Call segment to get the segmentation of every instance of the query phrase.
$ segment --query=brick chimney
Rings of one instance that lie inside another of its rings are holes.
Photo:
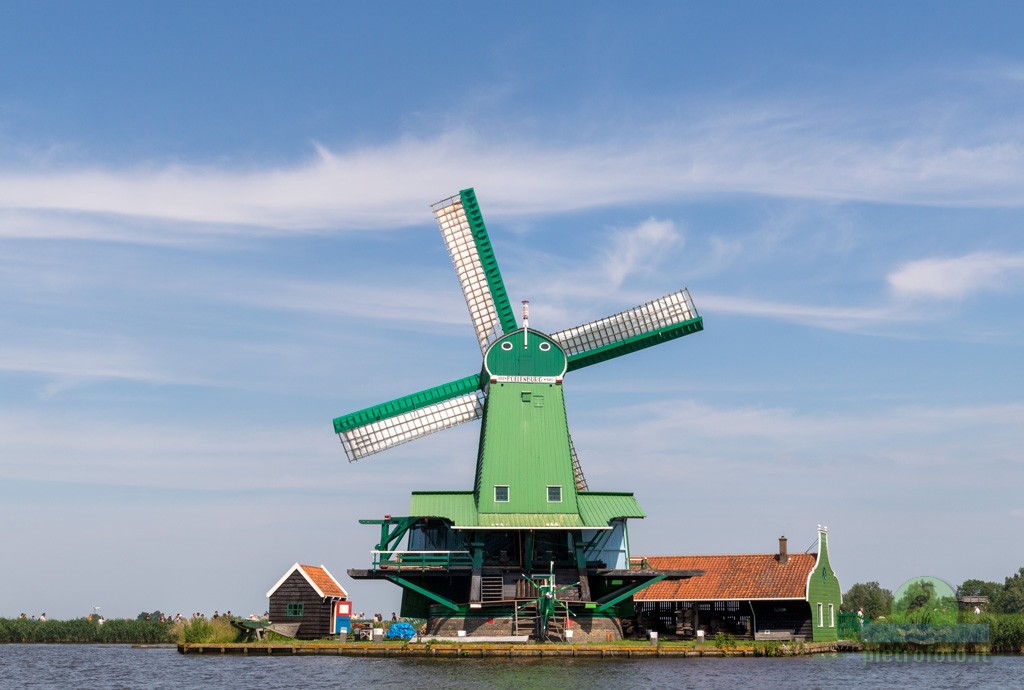
[[[787,539],[784,535],[779,537],[779,552],[777,557],[778,561],[781,565],[785,565],[788,561],[787,543]]]

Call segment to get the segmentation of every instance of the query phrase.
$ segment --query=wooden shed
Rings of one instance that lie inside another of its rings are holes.
[[[295,637],[299,639],[315,639],[329,637],[335,630],[336,602],[348,600],[348,594],[325,567],[295,563],[268,592],[270,620],[274,623],[289,624],[300,624]]]
[[[827,528],[818,526],[818,553],[788,554],[786,537],[780,537],[778,553],[686,556],[647,556],[644,562],[654,569],[700,569],[706,574],[686,580],[661,582],[635,595],[634,600],[641,622],[649,629],[685,637],[695,637],[699,632],[707,637],[721,633],[739,638],[828,641],[837,639],[837,617],[841,600],[840,584],[829,562]]]

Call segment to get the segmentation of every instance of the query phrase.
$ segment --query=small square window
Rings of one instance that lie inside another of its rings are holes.
[[[495,485],[494,490],[494,502],[509,502],[509,485]]]
[[[561,490],[561,486],[547,486],[547,502],[558,503],[562,502]]]
[[[304,603],[286,603],[286,616],[291,617],[299,617],[303,616],[304,612]]]

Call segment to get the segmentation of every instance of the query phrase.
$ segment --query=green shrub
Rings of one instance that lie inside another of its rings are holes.
[[[243,635],[240,631],[232,626],[229,619],[225,617],[210,619],[199,618],[188,622],[182,627],[178,637],[179,641],[185,643],[230,643],[242,641]]]
[[[990,644],[992,651],[1001,652],[1017,653],[1024,652],[1024,614],[1006,614],[991,616],[992,621],[984,621],[990,624]]]
[[[722,649],[732,648],[736,646],[736,640],[730,635],[720,632],[714,636],[712,641],[715,647]]]

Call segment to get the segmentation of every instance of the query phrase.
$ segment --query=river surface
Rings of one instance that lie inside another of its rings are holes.
[[[702,688],[736,690],[740,688],[897,688],[901,690],[929,689],[1024,688],[1024,656],[965,657],[939,660],[875,659],[859,654],[820,655],[794,658],[705,658],[614,660],[568,659],[535,660],[467,659],[396,659],[323,656],[264,657],[180,655],[174,648],[135,648],[125,645],[9,645],[0,645],[0,688],[136,689],[231,688],[270,690],[281,688],[452,688],[498,688],[519,689],[544,688],[602,690],[609,688]]]

